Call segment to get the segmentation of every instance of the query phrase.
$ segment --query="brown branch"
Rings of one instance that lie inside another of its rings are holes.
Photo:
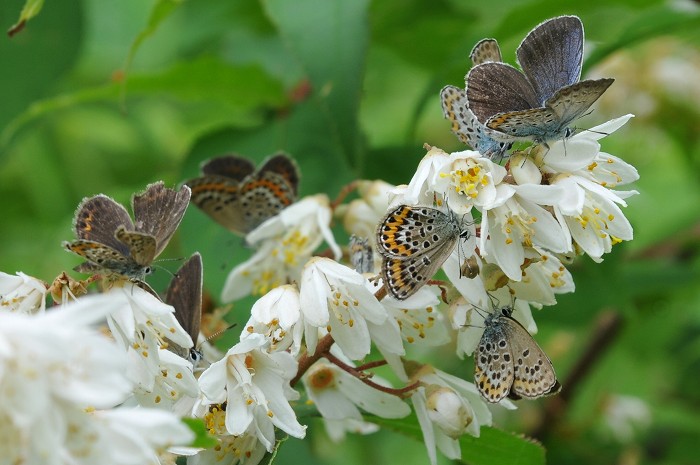
[[[326,356],[329,352],[332,345],[333,345],[334,341],[331,335],[327,333],[318,343],[315,351],[313,355],[305,354],[301,357],[298,363],[298,371],[296,376],[291,380],[290,385],[293,387],[313,364],[321,358]]]
[[[381,366],[383,366],[387,364],[387,360],[378,360],[376,361],[367,363],[356,367],[356,370],[361,371],[363,371]]]
[[[358,181],[354,181],[342,187],[336,198],[332,201],[330,206],[333,211],[339,206],[352,191],[356,189],[358,185]]]
[[[402,388],[392,388],[381,385],[372,381],[367,374],[361,371],[356,368],[346,364],[341,360],[329,353],[328,352],[325,356],[329,361],[348,373],[352,375],[367,385],[377,390],[402,398],[408,397],[408,393],[416,389],[420,384],[418,381]]]
[[[586,348],[562,384],[562,389],[559,394],[550,398],[545,405],[545,412],[540,423],[533,431],[532,436],[541,440],[556,429],[559,423],[566,413],[573,399],[577,389],[582,385],[585,379],[590,373],[593,367],[604,355],[617,338],[623,323],[623,318],[619,313],[613,310],[603,311],[598,317],[593,332]]]

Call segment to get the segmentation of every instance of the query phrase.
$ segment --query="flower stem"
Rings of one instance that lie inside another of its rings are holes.
[[[350,374],[354,376],[367,385],[382,392],[384,392],[402,398],[410,397],[410,392],[419,387],[420,383],[416,382],[399,389],[387,387],[373,382],[370,378],[373,374],[368,374],[359,369],[346,364],[341,360],[329,353],[328,352],[325,356],[329,361]],[[372,363],[364,365],[372,365]]]
[[[331,335],[327,333],[318,343],[314,354],[310,355],[307,353],[302,356],[299,361],[297,375],[291,380],[290,385],[293,387],[301,378],[308,369],[318,360],[323,357],[327,356],[334,341]]]

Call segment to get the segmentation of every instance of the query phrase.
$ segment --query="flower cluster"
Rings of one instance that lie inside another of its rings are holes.
[[[120,347],[93,327],[107,316],[119,311],[121,304],[108,294],[82,298],[61,308],[34,315],[0,312],[0,390],[2,394],[0,403],[3,431],[1,442],[4,460],[13,463],[42,464],[133,464],[158,463],[158,456],[171,446],[188,444],[194,435],[173,413],[152,409],[121,406],[133,390],[133,382],[126,376],[127,356]],[[32,295],[33,289],[26,289],[25,297]]]
[[[548,359],[528,333],[538,331],[530,308],[555,305],[557,295],[574,291],[573,279],[565,264],[582,253],[599,262],[617,243],[632,239],[632,228],[621,210],[635,190],[617,190],[639,178],[634,167],[601,150],[599,140],[627,123],[630,114],[593,128],[546,141],[536,137],[530,147],[506,155],[513,142],[488,144],[486,154],[471,150],[449,153],[431,146],[407,185],[393,186],[381,180],[354,182],[358,197],[347,203],[318,194],[295,201],[299,176],[295,163],[283,153],[271,158],[256,172],[253,163],[237,155],[212,159],[203,165],[203,176],[190,181],[193,203],[231,232],[244,234],[253,255],[230,272],[220,296],[225,304],[250,295],[258,297],[236,343],[222,354],[206,351],[208,366],[199,374],[180,351],[197,345],[198,328],[201,309],[201,269],[186,282],[184,274],[170,288],[180,293],[176,302],[164,303],[142,279],[177,227],[190,198],[189,187],[176,192],[156,183],[134,198],[135,223],[121,206],[104,195],[83,200],[75,221],[77,240],[65,246],[88,261],[78,270],[106,272],[109,280],[100,297],[82,297],[87,285],[63,274],[49,290],[62,308],[50,311],[44,308],[49,286],[23,274],[0,274],[0,308],[4,322],[0,327],[0,412],[8,433],[3,436],[13,463],[155,463],[167,446],[187,446],[192,435],[174,416],[197,418],[216,441],[215,447],[170,449],[196,463],[258,464],[278,446],[277,430],[301,440],[308,429],[297,416],[303,391],[324,422],[330,437],[338,442],[349,433],[369,434],[380,428],[371,418],[398,419],[415,412],[431,464],[437,463],[437,449],[449,459],[461,459],[459,437],[466,434],[479,438],[481,427],[493,424],[489,402],[497,402],[496,408],[515,409],[512,399],[553,394],[559,386]],[[425,360],[424,354],[437,346],[459,357],[475,354],[476,384],[445,372]],[[342,251],[331,228],[334,220],[356,239]],[[105,320],[111,341],[87,327]],[[487,137],[506,137],[476,121],[471,123]],[[546,369],[551,382],[540,391],[529,390],[543,381]],[[114,458],[118,447],[129,452],[128,458]],[[388,375],[381,377],[372,370],[383,365]],[[171,210],[166,220],[150,213]],[[433,276],[441,267],[446,279]],[[458,88],[451,97],[464,99]],[[536,351],[540,360],[527,360]],[[509,352],[517,343],[521,353]]]

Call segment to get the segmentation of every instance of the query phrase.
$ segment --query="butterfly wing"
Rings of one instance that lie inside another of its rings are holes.
[[[430,254],[421,254],[406,258],[397,258],[383,257],[382,268],[382,275],[385,285],[396,300],[405,300],[416,292],[435,274],[452,252],[458,236],[445,240],[435,252]]]
[[[74,222],[74,230],[77,238],[85,241],[98,243],[116,251],[126,257],[129,252],[127,247],[116,239],[114,235],[118,227],[122,226],[133,229],[133,223],[125,208],[107,196],[101,194],[93,197],[83,199],[76,211]],[[81,245],[77,250],[83,250]]]
[[[486,326],[474,356],[475,362],[475,385],[481,394],[488,402],[496,403],[509,395],[514,378],[514,368],[509,339],[501,323],[502,319],[501,315],[488,315],[485,321]]]
[[[470,58],[474,66],[488,62],[503,62],[499,45],[495,39],[487,38],[480,41],[475,45],[470,54]]]
[[[295,198],[298,192],[299,177],[299,171],[296,164],[293,159],[282,153],[281,153],[268,158],[259,170],[260,174],[267,172],[274,172],[281,176],[288,184],[290,186]]]
[[[452,130],[459,140],[468,145],[479,152],[483,155],[490,158],[502,157],[512,144],[494,139],[503,136],[495,131],[489,131],[487,128],[477,121],[473,113],[469,110],[465,91],[454,86],[445,86],[441,92],[441,100],[444,117],[451,122]]]
[[[436,250],[442,248],[443,244],[448,243],[454,246],[459,234],[459,226],[445,212],[429,207],[418,207],[406,205],[400,205],[386,215],[380,223],[377,232],[377,241],[380,253],[384,256],[403,259],[419,255],[434,254]]]
[[[535,90],[538,100],[537,106],[541,106],[561,88],[576,83],[580,78],[583,56],[584,33],[582,21],[577,16],[560,16],[541,23],[530,32],[521,43],[516,52],[518,62]]]
[[[203,175],[209,175],[224,176],[237,181],[241,181],[255,171],[255,165],[248,159],[235,155],[227,155],[225,156],[213,158],[204,162],[200,168]]]
[[[152,263],[157,254],[156,246],[157,246],[156,240],[152,235],[137,231],[128,231],[123,227],[119,227],[114,236],[121,242],[127,246],[129,250],[129,255],[134,262],[142,267],[147,267]]]
[[[185,182],[192,190],[192,202],[214,220],[232,232],[238,234],[245,234],[244,211],[239,205],[240,189],[240,182],[223,176],[213,175],[205,175]]]
[[[240,185],[239,198],[239,204],[242,214],[243,233],[250,232],[266,220],[275,215],[295,201],[296,197],[292,186],[279,174],[273,171],[263,171],[249,178]]]
[[[175,310],[175,315],[178,321],[183,328],[190,336],[196,346],[200,328],[202,308],[202,261],[199,253],[195,253],[189,260],[182,265],[171,282],[166,293],[165,302],[173,306]],[[174,351],[181,355],[187,355],[187,351],[184,350]]]
[[[501,113],[525,110],[539,107],[537,96],[532,86],[521,72],[508,64],[489,62],[473,67],[467,75],[467,87],[466,91],[469,109],[473,112],[478,121],[483,124],[494,115]]]
[[[533,109],[499,114],[491,118],[486,122],[486,126],[491,129],[501,132],[508,135],[514,139],[533,139],[541,141],[564,137],[566,128],[560,119],[552,109],[546,108],[537,108]]]
[[[610,78],[582,81],[560,89],[549,99],[545,103],[546,107],[549,108],[557,115],[562,127],[568,126],[569,123],[582,116],[599,97],[600,97],[615,80]]]
[[[514,372],[510,397],[517,398],[523,397],[531,399],[559,392],[561,386],[558,381],[551,361],[524,327],[511,317],[503,316],[501,320],[509,342],[513,359]]]
[[[89,261],[75,267],[76,271],[88,273],[94,273],[101,270],[106,270],[129,276],[129,272],[139,267],[128,257],[122,252],[100,242],[80,239],[75,241],[62,243],[65,249],[82,257]],[[125,248],[125,244],[120,244]]]
[[[133,196],[132,201],[135,219],[136,230],[140,232],[154,237],[156,245],[154,258],[160,254],[166,246],[182,220],[191,196],[191,189],[186,185],[177,190],[166,188],[162,181],[148,185],[144,192]]]

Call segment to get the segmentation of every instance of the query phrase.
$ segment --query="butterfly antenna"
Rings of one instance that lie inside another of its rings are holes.
[[[206,338],[204,342],[209,342],[214,339],[216,338],[225,332],[237,326],[237,323],[233,323],[227,327],[218,331],[217,331]]]

